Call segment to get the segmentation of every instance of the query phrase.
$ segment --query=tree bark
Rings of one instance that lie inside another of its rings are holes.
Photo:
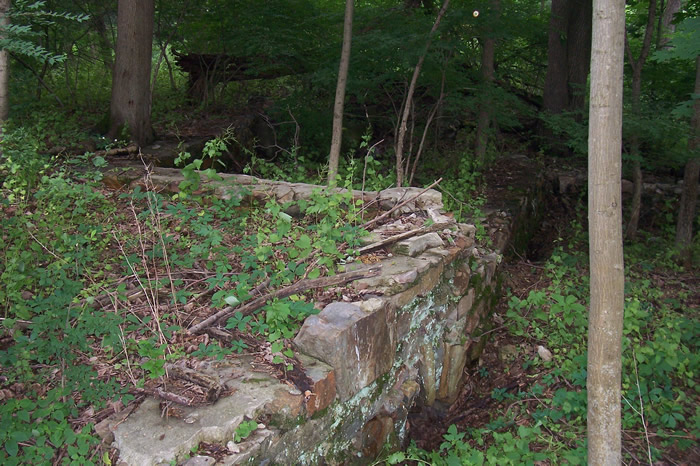
[[[567,111],[575,112],[577,121],[581,121],[585,110],[585,96],[590,64],[591,40],[591,0],[552,0],[551,11],[548,34],[548,57],[547,70],[543,92],[543,109],[552,114],[558,114]],[[550,140],[554,151],[563,154],[568,154],[569,150],[562,142],[553,140],[553,135],[549,129],[542,128],[541,133],[544,138]]]
[[[407,124],[412,104],[418,77],[420,74],[426,56],[431,44],[432,38],[447,10],[450,0],[445,0],[430,31],[429,38],[424,50],[418,61],[414,70],[401,114],[401,120],[398,130],[396,148],[396,166],[397,180],[396,187],[402,187],[404,175],[403,162],[403,153],[405,137],[407,129]]]
[[[579,0],[572,2],[570,12],[567,36],[567,65],[568,69],[567,96],[567,110],[576,112],[577,121],[582,121],[585,108],[586,88],[590,69],[591,47],[591,28],[592,6],[591,0]]]
[[[650,0],[648,10],[648,20],[646,26],[641,50],[638,59],[634,58],[625,33],[625,47],[630,66],[632,69],[632,84],[631,107],[634,114],[638,115],[640,111],[641,85],[642,83],[642,71],[651,48],[651,43],[656,12],[656,0]],[[643,184],[643,179],[641,167],[641,158],[639,136],[638,134],[632,134],[630,140],[630,152],[633,158],[633,194],[630,217],[625,234],[626,238],[632,240],[636,238],[641,210],[641,203]]]
[[[0,137],[2,134],[2,128],[3,124],[9,115],[9,75],[10,71],[9,66],[9,52],[3,48],[0,52]],[[0,28],[6,28],[10,23],[8,14],[11,4],[11,0],[0,0]]]
[[[110,112],[110,122],[109,137],[114,138],[121,134],[122,130],[126,129],[131,139],[141,146],[147,145],[155,139],[150,117],[150,84],[155,0],[118,0],[116,58],[114,66]]]
[[[697,153],[700,148],[700,99],[695,99],[693,106],[693,116],[691,122],[691,137],[689,141],[689,148],[692,154],[691,159],[687,162],[684,173],[684,183],[681,198],[677,223],[675,244],[680,261],[687,267],[691,265],[692,259],[691,249],[698,192],[698,182],[700,171],[700,158]],[[696,73],[694,94],[700,94],[700,54],[696,59]]]
[[[568,69],[565,43],[569,12],[569,2],[565,0],[552,0],[548,34],[547,69],[543,94],[543,109],[551,113],[560,113],[566,109],[568,104],[568,96],[567,83]]]
[[[482,52],[481,71],[484,97],[482,96],[481,103],[477,120],[477,126],[475,142],[475,155],[479,163],[483,163],[485,159],[488,142],[488,136],[491,119],[491,107],[492,103],[489,95],[494,78],[495,70],[494,62],[496,41],[493,35],[493,27],[489,27],[486,31],[482,43]],[[489,20],[493,22],[498,20],[500,5],[500,0],[492,0],[491,7],[494,16]]]
[[[657,40],[656,49],[663,49],[668,48],[668,44],[671,40],[671,36],[675,31],[675,24],[672,23],[675,14],[680,11],[682,4],[682,0],[669,0],[664,7],[662,2],[661,7],[663,14],[659,16],[659,25],[657,35]]]
[[[625,17],[625,0],[593,0],[593,21],[589,123],[588,200],[590,279],[590,305],[588,338],[587,395],[588,463],[595,465],[621,465],[621,353],[624,295],[624,265],[622,243],[621,186],[621,142]]]
[[[344,104],[351,49],[352,32],[354,5],[354,0],[346,0],[345,16],[344,21],[343,39],[334,106],[332,136],[329,158],[328,186],[335,186],[338,169],[342,139],[342,131]]]

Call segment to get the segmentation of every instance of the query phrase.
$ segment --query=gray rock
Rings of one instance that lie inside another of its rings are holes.
[[[387,312],[381,308],[372,313],[367,313],[357,306],[346,303],[331,303],[317,315],[307,318],[294,342],[299,350],[328,364],[335,369],[337,392],[343,402],[347,400],[388,370],[392,364],[395,346],[387,324]]]
[[[429,248],[445,246],[444,245],[443,241],[437,233],[434,232],[404,240],[398,243],[394,250],[397,253],[414,257],[420,254]]]
[[[206,466],[213,465],[217,462],[214,458],[207,456],[203,456],[197,455],[187,460],[182,466]]]
[[[130,465],[149,465],[181,459],[202,441],[224,444],[231,439],[237,426],[245,419],[254,419],[263,415],[270,415],[271,409],[278,415],[281,411],[275,402],[283,399],[290,419],[296,419],[301,412],[303,395],[290,395],[289,388],[267,374],[253,371],[249,364],[241,365],[236,371],[229,371],[230,380],[221,379],[234,391],[231,395],[221,399],[212,405],[193,407],[180,407],[181,412],[178,416],[162,417],[158,400],[147,398],[125,421],[113,427],[114,439],[113,446],[120,450],[120,461]],[[251,453],[258,447],[254,445],[247,450]],[[242,357],[246,361],[252,361],[252,357]],[[221,368],[222,374],[226,372],[226,368]]]
[[[537,352],[540,358],[545,361],[551,361],[553,357],[551,351],[549,350],[545,347],[541,345],[537,345]]]

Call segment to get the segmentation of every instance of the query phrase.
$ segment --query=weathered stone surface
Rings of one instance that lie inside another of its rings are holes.
[[[443,338],[443,342],[450,344],[463,344],[466,338],[465,333],[465,329],[467,321],[466,317],[453,321],[450,325],[446,327],[447,332]]]
[[[478,311],[478,307],[476,312],[471,312],[468,316],[466,320],[466,324],[464,330],[465,335],[471,336],[474,331],[479,325],[483,316]],[[483,306],[480,307],[483,309]]]
[[[382,207],[387,207],[391,208],[398,203],[411,198],[422,192],[420,188],[409,187],[407,188],[392,188],[384,190],[380,192],[380,203],[386,204]],[[426,210],[432,208],[441,210],[443,208],[442,199],[442,194],[438,191],[431,189],[424,193],[414,201],[407,205],[409,212],[414,212],[416,208]]]
[[[500,254],[495,253],[491,253],[483,257],[485,263],[486,271],[486,281],[491,282],[495,274],[496,269],[498,265],[501,261],[502,257]]]
[[[221,180],[210,180],[201,172],[200,177],[202,185],[202,190],[210,190],[223,199],[237,198],[242,199],[246,197],[261,203],[272,197],[282,203],[295,200],[309,199],[314,190],[326,189],[322,186],[299,183],[291,183],[261,179],[247,175],[231,174],[218,174]],[[423,191],[422,189],[408,187],[404,188],[392,188],[377,192],[352,190],[353,199],[361,199],[366,202],[373,201],[384,210],[389,210],[402,201],[410,199]],[[156,167],[150,172],[148,183],[152,186],[174,192],[179,191],[178,184],[185,179],[179,169]],[[411,212],[430,209],[437,211],[442,209],[442,194],[438,191],[432,189],[425,192],[400,209],[397,213]],[[137,185],[145,187],[144,179],[140,178],[132,182],[132,187]],[[343,192],[342,188],[334,190],[338,192]]]
[[[208,466],[213,465],[217,462],[214,458],[207,456],[203,456],[197,455],[187,460],[182,466]]]
[[[222,461],[218,462],[223,466],[226,466],[250,462],[251,458],[260,453],[268,444],[276,439],[279,434],[278,432],[265,428],[259,428],[249,435],[243,442],[239,443],[228,442],[228,445],[231,445],[230,450],[234,451],[234,454],[227,457]]]
[[[394,431],[394,423],[392,418],[386,415],[373,417],[363,428],[361,434],[361,450],[364,457],[373,458],[378,456],[388,438]]]
[[[392,295],[410,287],[413,282],[409,282],[405,280],[399,281],[395,277],[400,276],[408,272],[415,271],[418,276],[430,269],[431,262],[423,258],[414,258],[406,256],[395,256],[382,262],[382,267],[380,275],[356,281],[352,285],[357,289],[371,289],[382,293],[386,295]],[[348,271],[364,267],[364,264],[353,264],[346,267]]]
[[[453,281],[453,294],[456,296],[461,296],[467,291],[470,281],[471,275],[471,271],[469,265],[467,261],[465,261],[456,269]]]
[[[116,426],[124,421],[131,413],[135,409],[135,405],[130,405],[121,411],[110,416],[95,425],[95,433],[102,439],[105,444],[111,444],[114,440],[113,430]]]
[[[440,209],[434,208],[427,208],[426,211],[429,217],[434,224],[454,224],[454,219],[444,214]]]
[[[476,233],[476,228],[475,226],[471,224],[460,223],[459,222],[458,227],[462,234],[469,238],[474,238]]]
[[[301,392],[295,388],[282,385],[275,391],[273,400],[265,406],[265,410],[269,413],[270,425],[278,429],[285,431],[298,422],[299,418],[303,415],[304,409],[305,398]]]
[[[451,322],[456,322],[466,317],[470,314],[474,301],[475,292],[472,288],[466,295],[461,298],[457,305],[454,309],[448,316],[448,320]]]
[[[280,415],[274,403],[283,393],[279,390],[289,390],[267,374],[249,371],[245,364],[228,373],[234,378],[225,380],[226,384],[235,391],[229,396],[221,399],[212,405],[195,407],[180,407],[178,417],[161,417],[161,411],[158,400],[148,398],[123,422],[113,426],[114,441],[113,446],[120,450],[120,461],[128,465],[155,464],[181,458],[202,441],[224,443],[232,439],[236,427],[246,418],[254,419],[263,414],[270,414],[269,406],[276,410],[276,415]],[[245,362],[249,361],[250,357],[244,357]]]
[[[412,301],[417,297],[426,295],[437,286],[440,280],[443,267],[441,267],[441,263],[437,263],[439,264],[431,268],[426,267],[426,272],[416,281],[412,283],[414,285],[402,292],[395,293],[391,300],[391,305],[398,309],[402,308]]]
[[[434,349],[431,343],[427,343],[420,346],[420,359],[419,372],[425,399],[425,403],[428,407],[434,404],[436,397],[437,380],[436,369],[436,357]]]
[[[468,341],[462,344],[445,344],[444,358],[442,364],[442,369],[439,388],[437,394],[437,398],[441,401],[451,404],[455,401],[462,387],[462,380],[467,359],[467,351],[471,342]]]
[[[311,394],[305,394],[306,402],[306,413],[308,417],[312,416],[319,411],[327,408],[336,399],[336,388],[335,373],[332,367],[316,359],[300,353],[298,357],[304,368],[306,374],[312,382]]]
[[[346,400],[387,371],[392,365],[395,348],[386,320],[386,312],[379,311],[372,313],[367,313],[355,305],[344,303],[331,303],[317,315],[308,317],[294,341],[299,350],[325,362],[334,368],[336,375],[336,388],[341,400]]]
[[[394,249],[394,253],[407,255],[414,257],[424,252],[426,249],[444,246],[444,242],[437,233],[433,232],[427,234],[407,239],[399,242]]]

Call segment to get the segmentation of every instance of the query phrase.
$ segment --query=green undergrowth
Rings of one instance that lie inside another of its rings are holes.
[[[308,292],[270,300],[260,309],[244,313],[235,311],[225,324],[233,337],[229,343],[195,337],[185,331],[193,322],[227,306],[234,311],[260,294],[285,287],[303,278],[313,278],[342,272],[342,263],[353,260],[363,230],[358,227],[361,206],[346,193],[330,194],[320,189],[296,206],[270,201],[263,205],[242,205],[239,198],[224,200],[194,195],[195,186],[185,184],[178,196],[163,195],[149,189],[120,194],[104,189],[100,183],[103,159],[90,154],[69,159],[46,156],[30,132],[6,128],[0,161],[0,388],[0,464],[95,464],[103,461],[100,443],[93,430],[96,414],[117,405],[126,405],[139,390],[157,384],[171,361],[182,358],[221,357],[247,350],[251,343],[269,348],[274,363],[288,363],[289,342],[307,316],[316,313]],[[294,207],[300,214],[294,217],[285,212]],[[214,156],[222,147],[209,147]]]
[[[509,293],[505,320],[509,332],[525,356],[515,363],[522,364],[528,383],[516,392],[495,388],[490,397],[502,408],[494,411],[487,425],[460,430],[453,424],[444,436],[444,441],[436,451],[421,450],[413,444],[406,450],[392,454],[382,461],[389,464],[428,464],[434,465],[485,464],[586,464],[586,362],[588,295],[589,288],[587,238],[580,224],[575,224],[571,239],[565,244],[561,240],[545,266],[545,278],[523,298]],[[638,244],[627,246],[625,254],[626,272],[623,350],[622,397],[623,458],[625,462],[653,462],[684,457],[686,450],[694,445],[700,433],[700,410],[696,402],[698,395],[697,375],[700,368],[700,321],[697,309],[690,307],[698,295],[681,279],[689,273],[677,267],[671,259],[673,235],[669,229],[659,235],[645,234]],[[529,349],[542,346],[552,351],[552,360],[546,363]],[[488,377],[488,369],[484,366],[477,376]]]

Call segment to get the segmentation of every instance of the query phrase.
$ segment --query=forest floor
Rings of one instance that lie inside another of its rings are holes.
[[[572,225],[578,222],[585,227],[585,219],[581,219],[575,205],[586,201],[582,197],[560,196],[552,199],[547,208],[540,230],[533,235],[526,251],[510,250],[501,266],[503,292],[493,316],[495,323],[480,359],[470,367],[466,367],[464,375],[465,385],[457,400],[446,410],[423,408],[409,416],[409,436],[418,448],[428,451],[446,450],[445,438],[449,438],[448,429],[453,423],[459,432],[475,432],[534,425],[532,414],[550,404],[559,388],[576,389],[567,378],[556,374],[552,379],[553,367],[544,368],[539,363],[538,346],[550,347],[546,335],[535,338],[514,332],[508,316],[514,296],[523,303],[534,292],[552,293],[557,277],[552,274],[552,255],[560,244],[567,254],[588,256],[587,244],[573,238],[576,234]],[[660,267],[651,271],[647,264],[632,264],[636,278],[649,279],[657,294],[667,300],[679,299],[678,311],[688,312],[690,319],[698,319],[700,307],[700,276],[697,269],[683,270]],[[687,437],[695,446],[680,448],[675,444],[663,444],[653,431],[649,436],[649,442],[657,448],[657,456],[652,462],[646,455],[648,445],[644,435],[636,428],[623,431],[623,448],[624,464],[687,465],[700,464],[700,447],[694,434],[689,432]],[[586,432],[578,430],[578,437],[554,428],[548,434],[573,449]],[[662,213],[648,208],[644,215],[654,231],[648,232],[653,241],[655,235],[661,235],[659,217]],[[474,439],[483,437],[475,435],[470,443],[485,452],[493,440],[484,435],[485,442],[477,444]],[[582,277],[588,274],[587,262],[576,267]],[[543,450],[549,447],[545,443],[529,445],[534,450]],[[519,310],[525,319],[532,310],[530,306]],[[696,391],[691,397],[696,404],[700,399]],[[559,462],[539,461],[534,464],[553,464],[558,462]],[[665,199],[666,208],[674,202],[670,199]]]
[[[235,203],[208,200],[203,204],[183,197],[178,199],[139,192],[118,193],[105,187],[82,168],[97,160],[83,157],[60,168],[51,168],[42,179],[33,179],[28,161],[17,167],[19,181],[25,168],[28,182],[13,189],[16,200],[0,199],[3,281],[4,328],[0,335],[0,435],[8,455],[26,464],[41,464],[48,458],[57,463],[69,456],[80,459],[92,458],[102,448],[89,427],[156,389],[167,362],[181,356],[217,357],[241,351],[256,351],[269,362],[270,371],[284,373],[278,366],[288,362],[283,343],[313,310],[302,301],[283,303],[270,320],[236,316],[223,333],[183,337],[177,330],[208,313],[213,302],[220,307],[248,299],[269,273],[279,287],[303,277],[325,274],[343,254],[347,242],[358,240],[350,229],[340,238],[334,228],[343,210],[318,199],[313,220],[329,218],[328,222],[310,234],[311,218],[290,224],[278,205],[272,204],[243,216]],[[462,432],[532,425],[533,417],[564,389],[582,392],[553,366],[540,363],[538,346],[557,350],[540,332],[534,306],[514,307],[513,303],[531,303],[533,293],[575,295],[577,301],[586,302],[585,261],[569,259],[586,254],[579,198],[552,202],[527,252],[511,251],[502,269],[504,294],[493,316],[496,323],[480,361],[465,371],[466,386],[457,401],[445,411],[424,409],[410,415],[410,435],[422,449],[438,450],[451,423]],[[672,316],[687,309],[687,320],[697,323],[700,300],[698,269],[683,270],[649,253],[661,254],[667,245],[669,219],[663,217],[674,201],[663,200],[647,205],[647,234],[630,248],[638,262],[629,268],[637,281],[645,282],[651,306],[665,307]],[[656,422],[673,409],[680,427],[669,426],[665,435],[650,427],[650,444],[656,444],[661,464],[700,464],[698,447],[682,450],[668,438],[696,441],[695,416],[690,407],[700,404],[692,370],[675,377],[682,388],[659,397]],[[551,427],[549,448],[575,450],[584,436],[580,411],[584,399],[573,399],[571,427]],[[645,439],[637,425],[625,431],[625,449],[630,464],[645,463]],[[665,357],[684,348],[692,353],[697,348],[679,336],[680,346],[652,347]],[[308,294],[306,302],[328,300],[343,293],[338,287]],[[551,333],[566,339],[583,338],[571,326]],[[523,447],[546,452],[548,444],[534,440]],[[520,311],[525,327],[513,327],[513,311]],[[504,181],[511,174],[504,172],[494,174]],[[579,290],[562,290],[565,282]],[[122,318],[113,310],[127,308]],[[227,344],[220,346],[215,341],[223,336]],[[694,362],[677,364],[693,368]],[[182,305],[172,306],[173,297]]]

